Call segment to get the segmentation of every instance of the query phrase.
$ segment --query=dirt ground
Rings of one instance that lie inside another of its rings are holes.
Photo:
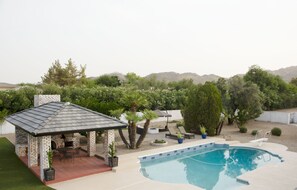
[[[226,138],[229,140],[235,140],[243,143],[248,142],[256,138],[250,134],[254,130],[260,131],[257,138],[261,138],[266,132],[271,131],[272,128],[277,127],[281,128],[282,133],[280,137],[274,136],[268,136],[268,142],[277,143],[287,146],[289,151],[297,152],[297,125],[288,125],[275,123],[265,122],[253,121],[249,121],[246,125],[248,132],[246,133],[240,133],[238,128],[234,125],[230,126],[228,125],[224,125],[220,136],[218,137]],[[118,152],[118,154],[125,154],[133,152],[146,150],[155,148],[159,148],[158,147],[150,145],[150,142],[156,139],[165,139],[168,143],[167,147],[169,145],[177,144],[177,141],[175,139],[165,138],[165,134],[169,132],[161,132],[157,134],[147,134],[146,138],[139,149],[134,150],[130,150],[125,147],[121,141],[120,137],[118,136],[116,131],[116,141]],[[164,128],[165,123],[159,122],[157,123],[151,123],[151,127]],[[202,138],[197,135],[195,139],[186,139],[186,141],[192,141]],[[174,126],[175,123],[168,124]]]
[[[254,139],[254,136],[251,135],[252,130],[262,130],[262,135],[266,132],[271,130],[272,128],[276,127],[281,128],[282,132],[281,136],[269,136],[268,141],[269,142],[281,144],[287,146],[289,151],[297,152],[297,125],[289,125],[274,123],[267,122],[253,121],[249,121],[246,125],[248,132],[246,133],[239,133],[239,132],[238,128],[234,125],[232,126],[224,125],[223,130],[222,128],[221,136],[230,136],[232,140],[237,140],[243,143],[248,142]]]

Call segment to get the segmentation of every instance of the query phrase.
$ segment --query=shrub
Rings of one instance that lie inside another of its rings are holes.
[[[276,127],[271,130],[271,134],[275,136],[281,136],[281,129]]]
[[[200,130],[201,134],[206,134],[206,128],[202,126],[201,128],[200,126]]]
[[[48,160],[49,168],[52,169],[53,159],[53,152],[54,151],[50,150],[47,152]]]
[[[253,130],[251,133],[251,135],[255,136],[258,132],[258,130]]]
[[[216,134],[216,129],[214,128],[208,128],[207,131],[207,135],[210,136],[215,136]]]
[[[162,139],[161,140],[157,139],[155,139],[154,143],[162,144],[167,142],[166,141]]]
[[[189,89],[187,98],[183,112],[182,110],[185,126],[188,131],[199,131],[199,126],[204,125],[207,131],[208,135],[212,136],[216,134],[215,130],[220,120],[222,109],[222,104],[221,95],[219,91],[216,86],[210,83],[205,83],[204,85],[200,85],[194,86]]]
[[[247,133],[247,128],[243,126],[242,125],[239,129],[240,133]]]

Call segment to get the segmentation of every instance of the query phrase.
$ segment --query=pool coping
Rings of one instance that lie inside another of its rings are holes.
[[[297,153],[293,152],[287,151],[287,147],[279,144],[269,143],[270,142],[263,143],[261,147],[259,147],[254,143],[240,143],[237,141],[226,141],[220,138],[209,138],[207,139],[199,140],[175,145],[162,147],[154,149],[138,152],[122,155],[120,156],[119,167],[113,169],[113,172],[108,172],[85,177],[50,185],[53,188],[60,190],[78,190],[83,188],[85,190],[91,190],[100,185],[100,188],[119,190],[156,189],[168,190],[177,188],[199,190],[201,188],[188,184],[172,184],[155,181],[146,178],[139,172],[140,166],[140,162],[138,158],[145,155],[151,155],[166,151],[171,151],[177,149],[181,149],[201,144],[213,143],[220,144],[228,144],[232,146],[239,146],[256,148],[265,150],[274,154],[278,155],[285,160],[279,164],[269,164],[255,170],[246,173],[238,177],[239,180],[247,181],[250,184],[239,188],[243,190],[256,189],[293,189],[297,187]]]

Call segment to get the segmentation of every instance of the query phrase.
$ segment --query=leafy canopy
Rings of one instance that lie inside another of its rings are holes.
[[[209,135],[215,135],[215,131],[217,127],[220,120],[220,116],[222,111],[222,102],[220,94],[218,90],[215,85],[210,83],[206,83],[205,85],[195,86],[191,88],[188,94],[188,98],[184,110],[184,117],[185,127],[190,130],[200,131],[200,126],[205,126]]]
[[[101,76],[96,79],[95,78],[95,82],[97,85],[111,87],[116,87],[121,85],[121,83],[118,77],[118,76],[103,75]]]
[[[85,82],[86,78],[85,72],[86,68],[86,66],[80,66],[80,70],[78,70],[76,66],[70,58],[63,68],[59,61],[60,60],[56,60],[49,69],[47,73],[42,77],[42,82],[46,84],[56,84],[60,86],[65,86],[69,85],[82,84]]]
[[[262,113],[262,106],[259,88],[254,84],[250,82],[245,82],[241,77],[237,76],[230,78],[229,81],[229,91],[230,99],[229,106],[230,106],[229,110],[233,110],[231,114],[240,126],[241,126],[247,122],[248,120],[256,118]]]

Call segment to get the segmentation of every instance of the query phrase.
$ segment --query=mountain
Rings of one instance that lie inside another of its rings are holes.
[[[153,73],[146,76],[144,77],[147,78],[156,77],[157,80],[165,81],[167,82],[178,81],[184,79],[192,79],[194,83],[198,84],[199,83],[204,83],[207,81],[216,81],[216,80],[221,77],[213,74],[209,75],[203,75],[201,76],[195,73],[181,73],[181,74],[174,72],[162,72],[158,73]]]
[[[296,78],[297,76],[297,66],[289,66],[291,67],[282,68],[277,70],[271,71],[267,71],[275,75],[279,75],[282,79],[288,82],[290,82],[292,78]]]
[[[144,77],[147,78],[156,77],[157,80],[169,82],[182,80],[183,79],[192,79],[194,83],[198,84],[199,83],[203,84],[207,81],[217,81],[220,76],[212,74],[208,75],[203,75],[201,76],[195,73],[189,73],[191,72],[186,73],[166,72],[161,72],[159,73],[153,73],[146,76]],[[283,68],[276,70],[266,70],[269,72],[275,75],[279,75],[282,79],[288,82],[293,78],[297,78],[297,66],[293,66],[289,67]],[[118,76],[120,80],[125,80],[125,75],[121,73],[111,73],[106,75],[113,75]],[[239,76],[243,76],[245,74],[238,74]],[[96,77],[91,77],[94,78]]]

